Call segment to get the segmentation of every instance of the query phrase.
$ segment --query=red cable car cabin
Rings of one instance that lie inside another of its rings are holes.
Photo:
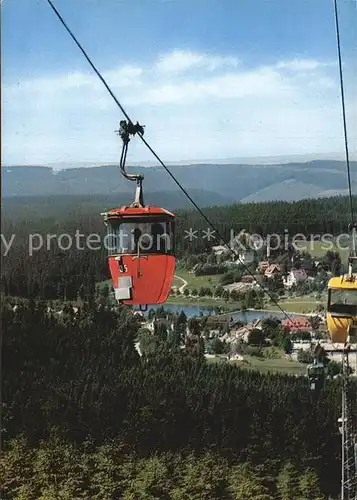
[[[132,305],[145,305],[162,303],[166,301],[171,289],[175,268],[175,251],[174,240],[175,216],[166,210],[155,206],[141,207],[132,207],[124,206],[105,213],[105,221],[108,231],[106,238],[110,271],[116,298],[121,303]]]

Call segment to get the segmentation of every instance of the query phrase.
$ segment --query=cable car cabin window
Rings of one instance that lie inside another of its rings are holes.
[[[141,219],[113,219],[108,221],[107,226],[108,232],[106,240],[106,245],[109,255],[122,254],[160,254],[165,254],[174,255],[174,221],[147,217],[145,220]]]
[[[341,289],[329,289],[329,294],[328,311],[332,313],[352,315],[357,315],[357,290]]]

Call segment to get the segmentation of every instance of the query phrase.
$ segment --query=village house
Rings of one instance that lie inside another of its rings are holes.
[[[193,268],[189,271],[188,270],[189,274],[194,274],[197,269],[198,269],[199,265],[200,264],[195,264]]]
[[[286,328],[290,331],[290,333],[294,332],[305,331],[310,331],[311,329],[311,325],[309,319],[306,317],[300,316],[302,317],[295,317],[290,319],[286,319],[281,322],[282,326]]]
[[[239,253],[238,258],[236,262],[238,264],[249,264],[253,262],[254,260],[254,253],[249,251],[247,251]]]
[[[252,324],[241,325],[240,321],[238,320],[231,322],[230,326],[230,330],[221,339],[229,343],[233,343],[239,341],[247,342],[250,332],[254,329],[262,329],[262,323],[260,319],[255,319]]]
[[[248,282],[240,281],[242,282],[237,282],[227,285],[223,285],[223,289],[228,291],[229,292],[235,291],[240,292],[242,293],[247,292],[252,289],[255,285],[254,281],[250,283]]]
[[[218,329],[212,329],[214,330],[209,330],[208,335],[208,339],[212,339],[220,336],[221,334],[220,330]],[[188,333],[188,328],[187,331]]]
[[[280,266],[277,264],[271,264],[266,270],[264,274],[267,278],[272,278],[280,273]]]
[[[208,316],[206,322],[205,327],[209,329],[216,329],[220,327],[223,328],[228,329],[231,321],[231,318],[228,316],[221,316],[212,315]]]
[[[239,326],[241,327],[231,329],[230,332],[225,334],[222,338],[222,340],[224,340],[228,343],[233,343],[239,341],[247,342],[248,338],[249,335],[252,329],[252,325],[245,325],[243,326]]]
[[[294,269],[289,272],[287,276],[283,278],[284,285],[286,288],[290,288],[293,286],[306,280],[308,277],[305,270],[303,269]]]
[[[241,279],[241,283],[251,283],[255,282],[255,278],[253,276],[249,275],[243,275]]]
[[[231,251],[225,246],[220,245],[216,246],[213,246],[212,249],[213,253],[217,256],[226,255]]]
[[[147,328],[152,332],[154,332],[155,324],[155,322],[157,326],[162,325],[164,325],[168,331],[173,330],[173,322],[167,318],[157,318],[146,324],[146,328]]]

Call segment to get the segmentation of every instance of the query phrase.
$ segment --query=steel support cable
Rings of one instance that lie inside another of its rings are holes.
[[[346,159],[347,176],[348,184],[350,206],[351,224],[355,223],[354,222],[354,216],[352,190],[350,168],[349,154],[348,139],[347,126],[346,113],[345,100],[344,89],[343,74],[342,65],[341,48],[340,39],[339,24],[338,13],[337,0],[333,0],[334,4],[335,24],[336,37],[338,57],[341,98],[342,113],[344,134],[345,153]]]
[[[139,137],[153,155],[170,176],[176,184],[189,200],[207,223],[217,234],[218,237],[230,251],[232,253],[237,257],[247,272],[252,276],[254,280],[262,290],[278,308],[283,315],[290,321],[291,317],[283,310],[279,304],[270,293],[270,292],[263,287],[255,277],[248,267],[242,262],[239,255],[219,233],[219,232],[215,226],[207,217],[175,177],[157,154],[145,139],[142,133],[138,132]],[[46,0],[66,30],[79,48],[90,65],[102,82],[115,102],[122,112],[130,124],[134,126],[133,122],[100,73],[92,62],[79,42],[71,31],[58,11],[53,4],[51,0]]]

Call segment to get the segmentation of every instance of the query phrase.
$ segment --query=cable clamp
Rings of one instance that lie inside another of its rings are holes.
[[[126,146],[129,143],[131,134],[133,136],[137,133],[143,135],[144,133],[144,126],[141,125],[137,122],[134,124],[125,120],[121,120],[119,126],[119,130],[114,131],[120,136]]]

